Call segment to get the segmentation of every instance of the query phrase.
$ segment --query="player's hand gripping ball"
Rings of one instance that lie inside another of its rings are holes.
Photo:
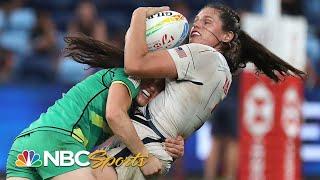
[[[189,25],[187,19],[181,14],[175,11],[162,11],[148,17],[146,23],[146,39],[149,51],[152,51],[162,49],[167,49],[175,47],[180,45],[184,41],[188,34],[189,29]]]

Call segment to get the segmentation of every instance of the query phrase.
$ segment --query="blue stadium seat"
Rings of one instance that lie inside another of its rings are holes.
[[[36,16],[34,10],[30,8],[25,8],[21,9],[17,9],[11,12],[10,16],[9,17],[9,25],[11,29],[18,30],[22,30],[27,31],[31,30],[34,26],[36,22]]]
[[[18,30],[12,30],[8,31],[4,31],[0,36],[0,45],[11,50],[16,53],[21,54],[26,54],[30,49],[31,48],[29,42],[29,35],[26,31]]]

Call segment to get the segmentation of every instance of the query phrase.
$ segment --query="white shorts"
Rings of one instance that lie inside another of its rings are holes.
[[[159,141],[160,137],[150,128],[145,125],[133,120],[133,124],[141,140],[145,142],[148,141],[148,143],[145,143],[145,146],[151,154],[158,158],[162,163],[162,170],[160,175],[164,175],[168,173],[170,168],[173,161],[172,157],[165,151],[163,143]],[[107,152],[108,156],[119,157],[130,156],[131,152],[127,149],[125,144],[121,142],[120,138],[113,136],[107,140],[103,147]],[[118,176],[118,180],[126,180],[130,179],[135,180],[145,179],[139,167],[127,167],[124,165],[115,168],[117,172]]]

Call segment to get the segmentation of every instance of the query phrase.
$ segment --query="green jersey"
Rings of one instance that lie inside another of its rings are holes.
[[[42,113],[39,119],[31,124],[28,128],[23,131],[21,135],[40,130],[48,130],[63,133],[72,136],[83,144],[87,150],[91,150],[95,146],[101,143],[112,134],[105,118],[106,103],[108,95],[108,90],[112,83],[120,83],[126,86],[132,99],[133,99],[137,96],[139,89],[139,82],[131,78],[126,75],[123,68],[114,68],[112,69],[108,69],[102,70],[90,76],[70,89],[62,98],[56,101],[54,105],[49,108],[46,113]]]

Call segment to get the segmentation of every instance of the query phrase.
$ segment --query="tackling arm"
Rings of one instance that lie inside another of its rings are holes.
[[[177,73],[176,68],[174,62],[171,57],[167,50],[160,50],[152,52],[148,52],[148,48],[146,42],[146,38],[145,34],[146,30],[146,18],[147,16],[166,9],[164,8],[148,8],[142,7],[135,10],[132,16],[130,27],[127,32],[126,37],[124,56],[125,70],[127,74],[136,76],[140,77],[157,78],[177,78]]]
[[[127,87],[121,84],[117,83],[113,83],[110,88],[106,107],[106,118],[110,127],[115,135],[119,136],[122,142],[124,142],[133,154],[141,153],[144,157],[148,155],[148,151],[143,144],[138,135],[135,129],[127,112],[131,105],[131,98],[128,91]]]

